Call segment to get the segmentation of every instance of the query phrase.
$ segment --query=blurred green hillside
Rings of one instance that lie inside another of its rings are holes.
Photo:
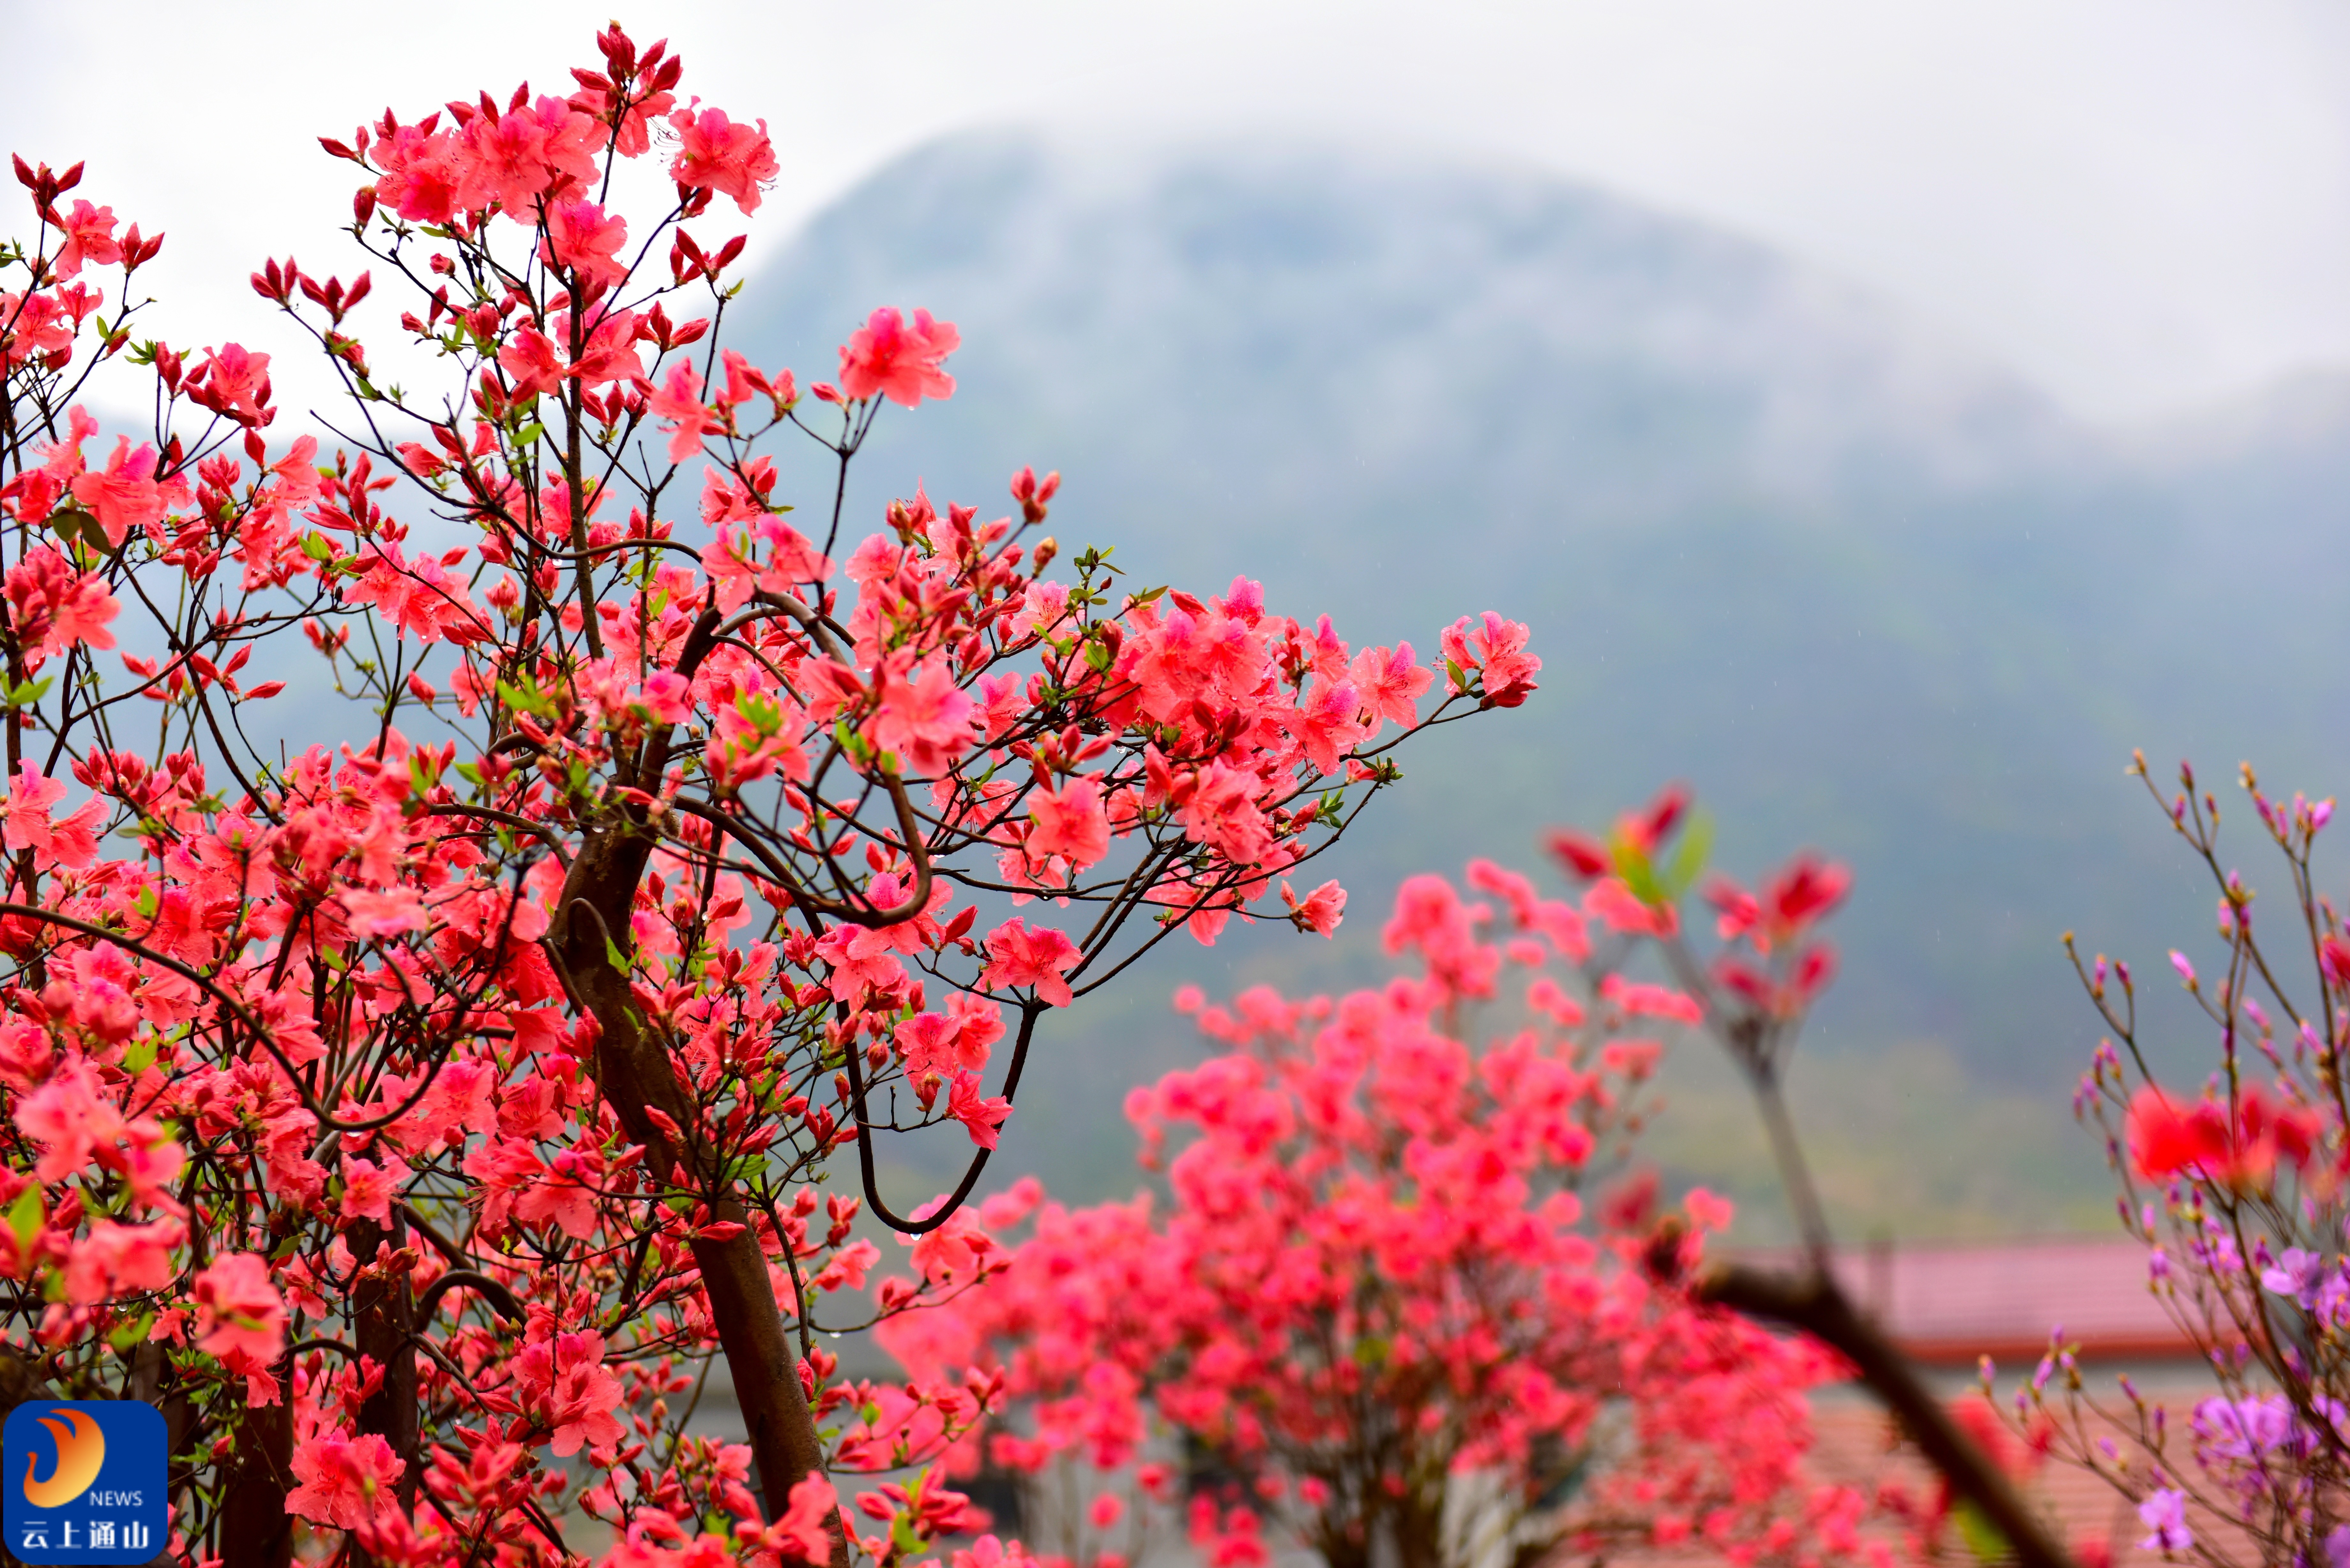
[[[1336,944],[1257,929],[1159,961],[1054,1029],[1009,1131],[1004,1161],[1079,1198],[1131,1185],[1120,1097],[1128,1085],[1198,1054],[1164,1001],[1175,982],[1326,989],[1378,974],[1377,930],[1400,877],[1483,855],[1528,866],[1544,824],[1602,821],[1669,777],[1690,780],[1719,819],[1718,859],[1744,876],[1807,844],[1852,863],[1858,888],[1840,923],[1845,974],[1812,1027],[1796,1095],[1846,1226],[1913,1234],[2077,1227],[2108,1212],[2099,1152],[2071,1127],[2065,1095],[2095,1035],[2056,943],[2059,932],[2147,961],[2209,937],[2211,902],[2124,766],[2134,745],[2225,781],[2243,756],[2286,793],[2350,782],[2342,619],[2350,398],[2322,379],[2176,428],[2125,437],[2092,431],[1891,308],[1762,246],[1542,174],[1308,148],[1091,146],[998,134],[943,141],[886,170],[822,215],[729,312],[730,342],[819,379],[846,333],[877,304],[925,307],[962,327],[951,402],[886,414],[851,486],[852,528],[914,485],[995,512],[1020,463],[1067,475],[1054,527],[1065,545],[1111,544],[1135,580],[1213,590],[1246,572],[1286,614],[1328,613],[1350,641],[1433,644],[1441,623],[1490,607],[1531,624],[1547,670],[1533,702],[1430,737],[1404,756],[1407,780],[1336,862],[1356,899]],[[1674,1173],[1768,1199],[1760,1143],[1725,1073],[1683,1052],[1653,1147]],[[961,1158],[944,1137],[899,1153],[910,1186]],[[785,488],[829,490],[813,461]],[[2182,1054],[2205,1044],[2173,1008]]]

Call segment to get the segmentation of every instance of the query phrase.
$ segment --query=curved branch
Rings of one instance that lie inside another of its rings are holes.
[[[546,845],[558,863],[567,872],[571,856],[562,837],[546,825],[510,812],[457,802],[446,802],[427,806],[424,815],[462,815],[496,822],[531,835]]]
[[[457,1288],[469,1289],[484,1297],[509,1323],[523,1324],[527,1316],[509,1289],[487,1275],[468,1269],[452,1269],[438,1277],[418,1295],[413,1309],[419,1321],[428,1321],[440,1298],[449,1290]]]
[[[355,1362],[360,1358],[360,1352],[356,1348],[339,1340],[319,1337],[314,1337],[300,1341],[287,1347],[286,1355],[289,1356],[298,1356],[308,1352],[328,1350],[334,1351]]]
[[[881,774],[883,785],[898,809],[899,823],[917,870],[914,884],[904,902],[888,909],[822,897],[803,886],[797,876],[746,829],[746,825],[737,818],[697,802],[676,798],[663,803],[668,809],[696,817],[725,831],[756,857],[805,915],[810,913],[872,929],[899,924],[921,914],[928,907],[935,876],[917,831],[910,801],[895,774]]]
[[[915,1220],[900,1217],[889,1208],[879,1194],[870,1127],[865,1115],[865,1089],[861,1064],[862,1048],[852,1043],[843,1051],[852,1091],[851,1106],[858,1137],[860,1176],[869,1211],[900,1234],[922,1234],[939,1228],[964,1205],[993,1151],[984,1147],[978,1149],[960,1183],[935,1212]],[[1003,1095],[1008,1103],[1016,1096],[1036,1020],[1048,1008],[1039,1002],[1023,1004],[1023,1016]]]

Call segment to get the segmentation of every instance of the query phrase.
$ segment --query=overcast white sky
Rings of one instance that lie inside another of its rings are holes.
[[[753,243],[773,248],[802,216],[910,145],[961,127],[1042,120],[1219,132],[1259,128],[1466,150],[1552,168],[1773,242],[1918,308],[1947,333],[2021,369],[2085,415],[2125,421],[2225,399],[2300,369],[2350,364],[2350,11],[2333,0],[1195,0],[1181,5],[1109,0],[719,0],[663,4],[411,0],[349,5],[120,2],[75,8],[0,0],[13,80],[0,105],[0,143],[52,163],[88,160],[88,193],[172,238],[158,277],[182,337],[265,339],[244,277],[265,252],[334,264],[353,178],[315,146],[390,104],[408,118],[477,87],[567,86],[563,67],[593,59],[590,36],[614,10],[640,40],[666,34],[687,58],[687,87],[739,117],[768,119],[785,168]]]

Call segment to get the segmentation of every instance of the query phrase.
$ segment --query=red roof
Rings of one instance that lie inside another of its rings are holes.
[[[2146,1249],[2131,1240],[2054,1238],[1980,1243],[1873,1246],[1844,1250],[1835,1259],[1834,1271],[1851,1300],[1879,1321],[1907,1355],[1924,1363],[1971,1366],[1984,1354],[2006,1365],[2039,1357],[2055,1326],[2089,1358],[2193,1357],[2196,1351],[2149,1289]],[[1741,1253],[1739,1261],[1764,1267],[1794,1268],[1801,1260],[1792,1251]]]

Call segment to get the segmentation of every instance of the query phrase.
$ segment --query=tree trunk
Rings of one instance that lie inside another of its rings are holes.
[[[599,1090],[631,1140],[645,1146],[647,1170],[657,1179],[670,1175],[672,1163],[686,1166],[671,1179],[686,1189],[713,1186],[717,1173],[695,1169],[696,1150],[677,1148],[645,1113],[658,1107],[683,1129],[697,1122],[666,1050],[646,1027],[632,1001],[627,976],[613,967],[614,954],[625,958],[634,892],[647,863],[651,841],[630,833],[596,835],[583,845],[567,875],[553,933],[576,1002],[593,1015],[599,1030],[594,1064]],[[799,1376],[798,1363],[751,1217],[741,1204],[723,1195],[711,1204],[712,1219],[745,1227],[732,1241],[695,1240],[692,1248],[756,1464],[761,1492],[769,1521],[781,1518],[793,1485],[823,1465],[823,1449]]]
[[[403,1512],[413,1509],[419,1480],[420,1414],[416,1355],[409,1337],[414,1324],[410,1272],[400,1269],[389,1273],[371,1273],[362,1279],[352,1295],[351,1307],[357,1348],[363,1356],[371,1358],[386,1369],[381,1386],[360,1407],[358,1430],[382,1436],[404,1466],[397,1492]],[[405,1223],[395,1216],[390,1233],[371,1220],[360,1220],[350,1229],[348,1242],[355,1257],[371,1265],[380,1247],[388,1241],[396,1250],[407,1242]]]
[[[282,1394],[275,1405],[249,1408],[236,1438],[234,1457],[216,1521],[218,1548],[224,1568],[286,1568],[291,1560],[292,1532],[285,1500],[293,1484],[290,1469],[293,1443],[292,1400],[292,1360],[289,1355],[274,1368]]]

